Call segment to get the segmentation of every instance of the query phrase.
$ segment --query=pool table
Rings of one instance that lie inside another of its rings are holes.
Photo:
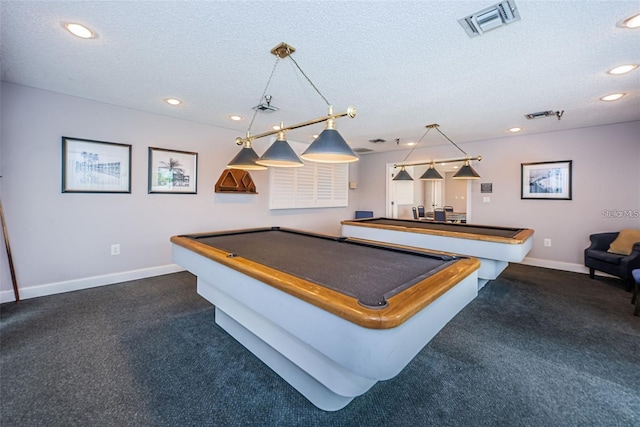
[[[348,220],[342,221],[342,235],[357,238],[461,254],[478,258],[481,262],[481,266],[478,272],[478,289],[480,289],[490,280],[496,279],[507,266],[509,262],[521,262],[532,248],[534,230],[525,228],[514,228],[468,224],[446,223],[430,221],[409,220],[388,218],[369,218],[357,220]]]
[[[378,381],[395,377],[431,339],[461,310],[477,296],[477,270],[480,262],[473,258],[431,253],[425,250],[400,248],[393,245],[367,242],[275,227],[171,236],[173,261],[197,276],[197,292],[215,305],[215,322],[264,362],[316,406],[329,411],[341,409],[355,397],[364,393]]]

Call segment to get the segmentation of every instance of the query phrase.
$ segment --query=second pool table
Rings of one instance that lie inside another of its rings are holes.
[[[368,218],[364,219],[342,221],[342,234],[349,237],[369,240],[467,255],[478,258],[481,262],[481,266],[478,272],[478,289],[482,288],[489,280],[496,279],[501,272],[506,268],[509,262],[521,262],[532,248],[534,230],[525,228],[518,228],[490,226],[471,224],[444,223],[431,221],[411,220],[387,218]]]

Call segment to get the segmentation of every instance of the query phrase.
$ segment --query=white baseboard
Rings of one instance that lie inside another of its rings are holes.
[[[548,260],[525,257],[521,263],[527,265],[559,270],[579,273],[583,273],[588,274],[590,270],[582,264],[579,264]]]
[[[570,263],[547,260],[538,259],[526,257],[521,263],[522,264],[546,268],[578,273],[589,274],[589,268],[581,264]],[[617,277],[600,271],[596,271],[593,273],[597,276],[608,277],[616,278]]]
[[[97,276],[52,283],[23,288],[19,288],[19,294],[21,300],[78,290],[113,284],[183,271],[185,269],[175,264],[170,264],[163,266],[155,267]],[[0,292],[0,303],[15,301],[13,290],[9,290]]]
[[[60,293],[85,289],[151,277],[182,271],[185,269],[175,264],[169,264],[169,265],[98,276],[53,283],[23,288],[19,289],[20,299],[26,299],[50,295]],[[572,272],[588,274],[588,268],[580,264],[562,262],[525,257],[521,264]],[[15,301],[12,289],[0,292],[0,303]],[[606,273],[596,272],[596,275],[609,276]]]

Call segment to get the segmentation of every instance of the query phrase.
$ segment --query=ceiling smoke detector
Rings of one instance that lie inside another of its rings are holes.
[[[486,32],[513,22],[520,20],[520,15],[514,0],[506,0],[484,9],[480,11],[458,20],[460,24],[464,29],[468,36],[472,38],[481,35]]]
[[[550,110],[546,111],[533,113],[527,114],[526,113],[525,117],[530,120],[547,117],[557,117],[558,120],[560,120],[564,112],[564,110],[560,111],[553,111]]]

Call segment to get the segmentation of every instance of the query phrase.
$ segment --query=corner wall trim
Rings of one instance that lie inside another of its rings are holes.
[[[114,284],[134,280],[168,274],[183,271],[185,269],[175,264],[168,264],[168,265],[128,271],[99,276],[95,276],[84,278],[33,286],[24,288],[20,288],[20,294],[21,300],[67,292]],[[9,290],[0,292],[0,303],[15,301],[12,291]]]

